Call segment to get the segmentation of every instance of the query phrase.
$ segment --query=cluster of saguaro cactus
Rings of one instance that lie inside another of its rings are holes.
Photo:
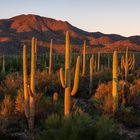
[[[82,72],[82,76],[85,76],[86,72],[86,40],[84,40],[83,53],[83,63]]]
[[[94,55],[92,55],[92,57],[90,59],[90,76],[89,89],[89,94],[92,94],[93,82],[93,76],[94,62]]]
[[[23,73],[24,83],[23,81],[24,87],[24,105],[25,115],[28,121],[28,123],[29,129],[33,129],[34,128],[34,124],[35,110],[35,95],[36,97],[35,90],[35,62],[36,58],[35,53],[35,47],[37,42],[36,38],[33,37],[32,40],[31,56],[31,71],[30,76],[31,74],[30,81],[30,85],[27,84],[27,64],[26,59],[27,61],[26,56],[26,46],[23,47]]]
[[[78,89],[79,79],[80,63],[80,56],[77,57],[76,68],[75,72],[74,85],[72,91],[71,88],[71,81],[70,66],[70,59],[71,61],[70,56],[71,56],[70,51],[70,40],[69,33],[67,30],[66,35],[66,41],[65,56],[65,79],[64,77],[63,70],[64,69],[60,68],[60,80],[63,88],[65,88],[64,103],[64,115],[67,116],[70,114],[71,104],[71,96],[75,95]]]
[[[135,61],[135,57],[134,56],[129,58],[128,49],[128,47],[126,48],[125,61],[123,56],[122,55],[121,62],[121,67],[124,72],[125,81],[126,83],[127,79],[129,71],[133,69]]]
[[[117,55],[117,51],[114,51],[113,56],[113,64],[112,69],[113,67],[112,72],[113,76],[112,74],[113,77],[112,78],[112,89],[113,103],[113,112],[117,111],[118,107],[118,64]]]
[[[52,71],[52,50],[53,44],[53,40],[51,38],[50,48],[49,61],[49,75],[51,75]]]

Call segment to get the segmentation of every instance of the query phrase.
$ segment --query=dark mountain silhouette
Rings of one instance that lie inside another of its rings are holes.
[[[101,48],[109,50],[112,50],[117,48],[122,49],[128,46],[129,47],[134,50],[140,50],[140,36],[138,36],[126,37],[115,34],[104,34],[100,32],[89,32],[85,31],[73,26],[69,23],[66,21],[57,20],[49,18],[43,17],[37,15],[33,15],[29,14],[30,15],[21,15],[13,17],[9,19],[1,19],[0,22],[0,51],[9,52],[14,52],[19,51],[23,48],[21,46],[26,43],[28,47],[29,45],[30,47],[31,39],[34,35],[39,40],[38,42],[38,46],[41,47],[46,47],[52,38],[55,45],[57,51],[59,51],[60,50],[56,47],[63,45],[65,42],[65,33],[68,29],[70,31],[71,39],[71,44],[74,46],[80,46],[83,44],[83,40],[86,39],[89,47],[93,49],[97,48]]]

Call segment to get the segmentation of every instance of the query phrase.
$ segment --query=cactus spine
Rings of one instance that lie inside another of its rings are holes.
[[[90,76],[89,89],[89,94],[92,94],[92,90],[93,86],[92,88],[93,82],[93,76],[94,62],[94,56],[92,54],[92,57],[90,59]]]
[[[118,68],[117,55],[117,51],[114,51],[113,58],[113,69],[112,74],[113,72],[112,86],[112,94],[114,102],[113,103],[113,112],[117,111],[118,107]]]
[[[77,60],[75,74],[74,85],[72,91],[71,90],[71,81],[70,66],[70,46],[69,39],[70,41],[69,33],[67,30],[66,35],[66,42],[65,57],[65,80],[64,77],[63,70],[64,69],[60,68],[60,80],[63,88],[65,88],[64,103],[64,115],[66,116],[70,115],[70,111],[71,105],[70,100],[71,96],[75,95],[78,89],[79,78],[80,64],[80,56],[77,57]]]
[[[49,75],[51,75],[52,71],[52,52],[53,40],[51,38],[50,49],[50,54],[49,58],[50,56],[49,61]]]
[[[84,40],[83,53],[83,65],[82,76],[85,76],[86,70],[86,40]]]
[[[134,64],[134,60],[135,61],[133,57],[130,57],[129,59],[128,52],[128,47],[126,48],[125,61],[124,60],[123,56],[121,62],[122,60],[121,64],[122,63],[121,65],[123,66],[125,78],[125,82],[127,82],[127,76],[128,78],[129,69],[130,71]]]

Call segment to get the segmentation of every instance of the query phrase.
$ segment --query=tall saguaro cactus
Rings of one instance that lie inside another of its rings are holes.
[[[130,70],[133,68],[134,62],[134,60],[135,62],[134,57],[130,57],[129,59],[128,51],[128,47],[126,48],[125,61],[123,57],[122,56],[121,62],[122,60],[121,64],[124,70],[125,80],[126,83],[127,81],[127,79],[129,71]]]
[[[71,57],[70,50],[70,44],[69,39],[70,41],[69,33],[67,30],[66,35],[66,42],[65,57],[65,79],[64,77],[63,70],[64,69],[60,68],[60,80],[63,88],[65,88],[64,103],[64,115],[67,116],[70,114],[71,104],[71,96],[74,96],[76,93],[78,89],[79,79],[80,63],[80,56],[77,57],[76,67],[75,74],[73,89],[71,91],[71,81],[70,66],[70,55]]]
[[[86,40],[84,40],[83,53],[83,65],[82,72],[82,76],[85,76],[86,70]]]
[[[24,83],[23,81],[24,85],[24,99],[25,115],[28,121],[28,125],[30,130],[34,128],[34,124],[35,108],[35,95],[36,97],[35,90],[35,58],[36,60],[35,54],[36,38],[33,37],[32,40],[31,56],[31,71],[30,75],[31,73],[30,82],[30,86],[28,85],[27,87],[27,70],[26,55],[26,46],[23,47],[23,73]]]
[[[35,50],[36,40],[33,36],[32,41],[31,56],[31,71],[30,84],[30,88],[32,95],[30,93],[30,114],[29,127],[32,129],[34,127],[34,123],[35,109],[35,57],[36,59],[35,54]]]
[[[100,70],[100,60],[101,54],[99,50],[98,53],[98,57],[97,68],[97,72],[101,71]]]
[[[93,84],[93,76],[94,62],[94,55],[92,55],[92,57],[90,59],[90,76],[89,89],[89,94],[93,93],[92,92]]]
[[[112,69],[113,67],[112,73],[113,73],[112,77],[113,75],[112,82],[112,94],[114,102],[113,103],[113,112],[117,111],[118,107],[118,64],[117,55],[117,51],[114,51],[113,58],[113,64]]]
[[[49,59],[49,75],[51,75],[52,71],[52,50],[53,44],[53,40],[51,38],[50,48],[50,52],[49,56],[50,54]]]
[[[26,47],[24,44],[23,49],[23,77],[24,91],[24,105],[25,115],[28,121],[29,119],[29,110],[30,112],[29,107],[29,95],[27,89],[27,64],[26,60],[27,62],[26,53]]]

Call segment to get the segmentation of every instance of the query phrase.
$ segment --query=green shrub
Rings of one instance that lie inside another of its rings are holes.
[[[102,117],[94,121],[91,118],[91,117],[84,113],[83,113],[79,115],[72,115],[68,117],[64,117],[56,114],[54,114],[48,117],[46,121],[45,126],[46,129],[36,136],[35,140],[107,140],[127,140],[127,138],[125,135],[121,135],[118,128],[114,122],[110,119],[106,117]]]
[[[100,118],[96,121],[96,123],[94,127],[95,133],[94,131],[95,135],[95,140],[107,140],[105,139],[110,140],[127,140],[127,137],[124,135],[119,134],[120,132],[119,133],[119,128],[117,126],[114,122],[113,120],[106,116],[104,116]]]
[[[89,116],[84,114],[80,115],[73,115],[65,118],[65,117],[56,114],[52,114],[54,115],[49,116],[46,121],[46,130],[36,137],[37,140],[92,140],[94,136],[93,137],[92,129],[93,123],[90,117]]]

